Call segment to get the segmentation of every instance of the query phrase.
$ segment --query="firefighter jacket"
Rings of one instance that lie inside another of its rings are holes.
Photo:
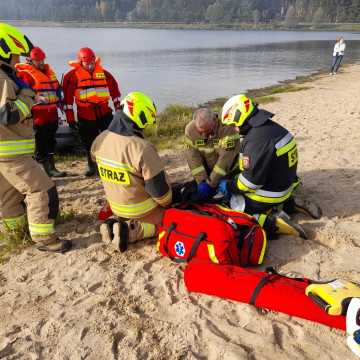
[[[60,86],[55,73],[51,67],[46,63],[43,71],[30,64],[17,64],[16,67],[18,76],[39,95],[45,98],[46,103],[37,104],[32,107],[32,114],[34,125],[40,126],[45,124],[58,122],[58,114],[57,109],[60,99]]]
[[[107,199],[114,214],[120,217],[128,219],[134,218],[139,219],[149,214],[155,209],[160,206],[165,207],[171,203],[172,197],[172,191],[167,179],[162,162],[155,148],[152,144],[142,137],[142,133],[133,127],[130,119],[121,111],[117,111],[112,122],[107,130],[101,133],[94,141],[91,151],[92,157],[96,159],[99,172],[104,188]]]
[[[271,204],[281,204],[290,197],[293,191],[298,185],[297,171],[298,157],[297,147],[295,139],[285,128],[271,120],[273,114],[264,110],[258,110],[256,114],[249,119],[244,127],[246,133],[242,143],[239,158],[239,165],[241,173],[238,177],[236,184],[230,183],[230,192],[243,193],[247,198],[256,202]]]
[[[74,98],[77,108],[77,112],[78,118],[89,121],[100,120],[104,117],[108,116],[112,111],[109,105],[109,99],[112,98],[116,110],[120,108],[120,96],[121,96],[117,82],[111,74],[102,68],[100,59],[98,57],[96,60],[94,71],[91,73],[84,69],[79,62],[74,61],[70,61],[69,64],[73,69],[68,71],[64,76],[62,86],[64,94],[64,108],[68,122],[72,124],[75,120],[73,109]]]
[[[197,131],[194,119],[185,127],[185,155],[191,172],[197,183],[207,181],[211,187],[216,188],[220,180],[227,175],[232,169],[240,148],[240,136],[234,127],[225,126],[218,120],[213,136],[206,138]]]
[[[8,64],[0,60],[0,161],[11,158],[15,156],[33,154],[35,149],[35,143],[33,131],[33,123],[31,117],[31,108],[35,100],[35,93],[30,89],[17,77],[14,69]]]

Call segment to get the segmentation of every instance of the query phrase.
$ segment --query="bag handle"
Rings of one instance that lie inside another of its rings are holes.
[[[201,242],[202,241],[206,238],[207,234],[203,232],[201,232],[197,237],[191,249],[188,257],[183,259],[172,257],[170,257],[171,260],[177,263],[185,263],[190,262],[193,257],[194,257],[199,246]]]

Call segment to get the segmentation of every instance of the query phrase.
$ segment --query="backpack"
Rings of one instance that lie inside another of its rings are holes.
[[[213,263],[243,266],[256,265],[260,265],[263,261],[266,249],[267,241],[265,232],[257,222],[255,218],[244,213],[232,210],[219,205],[211,204],[203,204],[201,205],[193,205],[185,209],[171,208],[165,211],[162,223],[160,226],[157,247],[161,254],[170,258],[174,261],[179,263],[188,262],[194,258],[205,260]]]

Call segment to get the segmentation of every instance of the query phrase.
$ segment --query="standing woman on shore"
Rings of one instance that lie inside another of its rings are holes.
[[[331,68],[330,75],[335,75],[337,72],[339,68],[343,58],[346,46],[345,42],[343,37],[341,37],[336,39],[336,42],[334,46],[333,55],[333,59]]]

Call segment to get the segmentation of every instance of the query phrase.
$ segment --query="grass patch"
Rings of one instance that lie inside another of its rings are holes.
[[[146,129],[145,134],[148,139],[157,146],[158,150],[176,147],[183,143],[184,130],[187,123],[192,119],[193,113],[196,108],[177,104],[169,105],[159,116],[156,125]],[[266,87],[260,89],[248,90],[247,95],[255,100],[259,104],[262,106],[279,100],[275,95],[283,93],[302,91],[311,88],[308,86],[289,83],[285,83],[283,84]],[[209,107],[220,115],[222,107],[228,98],[217,98],[200,105]],[[298,80],[304,82],[306,81],[302,78]]]
[[[193,113],[196,108],[182,105],[174,104],[167,107],[162,111],[158,118],[155,126],[152,126],[146,129],[145,133],[146,137],[160,149],[168,148],[172,147],[181,143],[184,133],[184,129],[186,125],[192,118]]]
[[[29,233],[28,227],[27,223],[15,230],[7,230],[3,224],[3,228],[0,232],[0,264],[8,260],[11,255],[15,252],[20,250],[30,245],[34,244]],[[75,216],[75,213],[72,209],[68,212],[60,212],[57,217],[55,221],[55,225],[63,224],[72,220]]]
[[[28,229],[27,225],[25,225],[19,229],[13,230],[6,230],[0,231],[0,263],[5,262],[9,258],[11,254],[29,245],[33,244]]]
[[[67,212],[59,212],[59,213],[55,221],[55,225],[63,224],[72,220],[75,218],[75,212],[72,210],[71,210]]]

